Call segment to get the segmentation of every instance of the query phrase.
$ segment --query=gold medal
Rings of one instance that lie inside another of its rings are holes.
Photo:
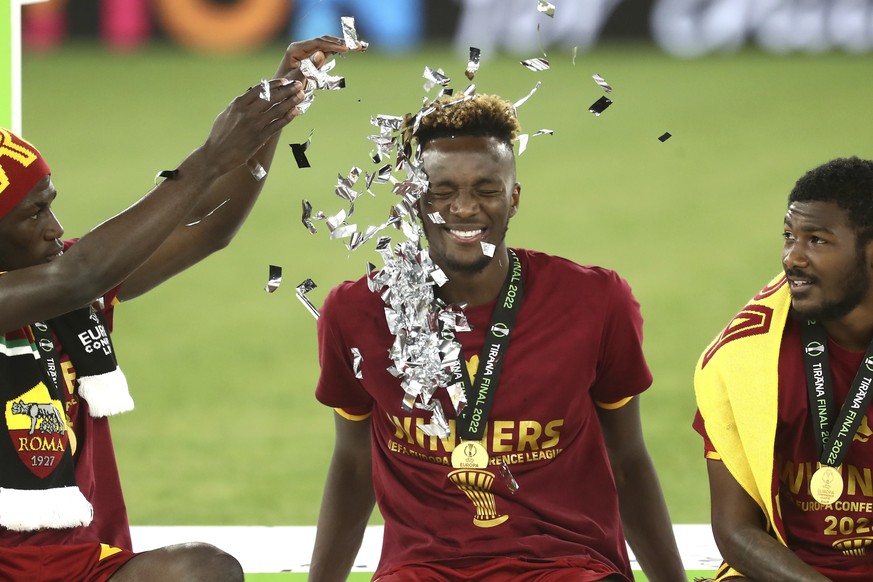
[[[838,468],[826,465],[819,464],[817,469],[810,479],[810,490],[813,497],[817,502],[823,505],[830,505],[840,497],[843,491],[843,480]]]
[[[483,469],[487,468],[489,461],[488,453],[482,444],[476,441],[461,441],[459,445],[453,450],[451,457],[452,467],[456,469]]]

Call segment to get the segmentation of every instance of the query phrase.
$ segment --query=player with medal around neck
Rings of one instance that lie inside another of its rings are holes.
[[[521,186],[516,180],[515,156],[510,146],[492,136],[473,136],[441,137],[430,140],[422,148],[422,159],[429,182],[429,188],[421,202],[421,211],[431,259],[446,273],[449,281],[435,292],[445,302],[473,306],[489,303],[496,298],[509,270],[509,261],[505,239],[509,221],[517,212]],[[483,253],[482,242],[496,246],[493,258]],[[439,225],[427,217],[437,211],[445,222]]]
[[[788,332],[792,319],[802,326],[819,326],[828,334],[820,343],[825,347],[829,338],[846,352],[864,353],[873,341],[873,292],[870,285],[873,272],[873,159],[838,158],[812,169],[799,179],[790,194],[784,220],[781,261],[790,298]],[[730,567],[755,580],[802,582],[870,580],[869,547],[850,555],[839,549],[827,526],[828,519],[864,524],[867,518],[862,512],[828,505],[845,499],[838,469],[821,466],[813,469],[807,493],[829,513],[815,540],[808,528],[799,534],[791,528],[807,526],[797,514],[792,522],[783,523],[786,539],[794,541],[791,547],[781,544],[773,533],[772,516],[764,516],[762,508],[728,469],[728,457],[719,449],[719,460],[707,460],[711,494],[713,531],[723,558]],[[782,384],[783,363],[798,361],[779,353],[779,416],[776,422],[775,458],[796,454],[778,439],[780,431],[791,436],[800,423],[783,416],[783,411],[801,406],[793,397],[799,393]],[[845,403],[836,399],[829,429],[831,440],[842,422],[833,420]],[[815,430],[815,408],[809,407],[806,426],[802,430]],[[752,416],[735,407],[735,428]],[[841,535],[848,541],[858,541],[862,526]],[[749,389],[760,390],[760,378],[746,379]],[[739,453],[728,451],[732,463],[739,466],[743,460]],[[862,444],[847,436],[844,448],[854,449]],[[851,391],[847,399],[863,416],[861,405],[854,402]],[[739,378],[732,380],[734,393],[740,392]],[[814,509],[795,510],[795,514],[818,511]],[[716,397],[730,393],[723,387]],[[755,300],[772,296],[762,292]],[[712,427],[723,437],[721,427]],[[808,390],[806,380],[800,391]],[[757,358],[757,354],[745,354],[749,358]],[[799,459],[787,458],[789,462],[797,463]],[[783,508],[792,500],[782,500]],[[790,369],[784,375],[793,379]],[[802,350],[805,340],[795,349]],[[745,463],[752,456],[746,452]],[[862,360],[861,371],[867,372]]]

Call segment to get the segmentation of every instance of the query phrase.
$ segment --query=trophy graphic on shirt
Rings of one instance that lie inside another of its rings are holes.
[[[495,495],[491,490],[494,480],[494,475],[489,471],[481,469],[465,469],[455,469],[447,475],[449,480],[465,493],[476,509],[476,514],[472,521],[477,527],[486,528],[498,526],[509,519],[509,515],[499,515],[496,510]]]
[[[873,542],[873,537],[869,536],[860,536],[862,537],[849,538],[838,540],[832,544],[833,547],[847,556],[860,557],[867,555],[867,551]]]

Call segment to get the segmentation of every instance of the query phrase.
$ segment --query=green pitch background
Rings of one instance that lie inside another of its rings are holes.
[[[785,197],[799,174],[832,157],[855,154],[873,158],[870,106],[873,82],[870,57],[836,54],[772,57],[753,52],[691,60],[675,60],[647,47],[614,46],[577,56],[551,52],[552,69],[537,74],[510,58],[485,55],[476,82],[481,92],[494,92],[516,101],[542,79],[542,89],[518,111],[524,130],[553,129],[556,135],[533,137],[518,166],[522,190],[520,213],[511,222],[509,242],[617,269],[633,286],[646,320],[645,348],[656,380],[641,402],[647,439],[675,523],[708,522],[708,494],[700,440],[689,426],[695,409],[691,379],[697,355],[743,303],[780,269],[781,227]],[[332,413],[314,401],[313,390],[318,371],[314,319],[294,297],[294,286],[309,277],[319,285],[309,296],[317,306],[334,283],[364,274],[367,261],[379,263],[371,243],[350,255],[341,243],[328,240],[324,226],[314,237],[300,223],[302,198],[331,215],[344,205],[332,194],[337,173],[347,173],[353,164],[370,170],[369,116],[415,110],[422,99],[423,66],[442,67],[463,90],[466,58],[448,49],[435,47],[403,57],[387,57],[375,51],[341,59],[335,72],[347,78],[345,91],[319,93],[312,110],[285,130],[283,143],[302,142],[315,129],[308,155],[313,168],[298,170],[288,147],[283,145],[260,203],[232,246],[148,295],[117,309],[116,342],[137,403],[136,412],[113,420],[116,448],[132,524],[314,524],[332,444]],[[128,205],[149,189],[156,171],[171,168],[205,137],[215,115],[236,95],[273,72],[284,47],[274,46],[244,57],[205,57],[158,45],[131,55],[110,55],[97,46],[69,44],[51,55],[24,55],[24,134],[48,157],[60,195],[54,207],[69,236],[77,236]],[[393,198],[383,191],[377,199],[361,198],[354,219],[360,225],[382,223]],[[596,72],[614,86],[613,105],[597,119],[586,108],[605,93],[590,78]],[[284,266],[283,285],[274,295],[263,292],[270,263]],[[656,139],[667,130],[674,136],[663,144]]]

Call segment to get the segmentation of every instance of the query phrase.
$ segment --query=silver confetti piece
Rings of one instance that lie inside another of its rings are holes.
[[[193,226],[198,224],[213,214],[231,200],[227,199],[220,204],[215,208],[198,220],[186,224],[185,226]]]
[[[492,258],[496,249],[496,246],[490,243],[481,240],[480,244],[484,255]]]
[[[445,224],[445,222],[442,216],[439,212],[434,212],[428,214],[429,219],[435,224]]]
[[[606,82],[604,78],[598,74],[595,74],[591,76],[599,86],[601,86],[606,93],[609,93],[613,91],[613,89],[610,84]]]
[[[246,164],[252,175],[257,181],[261,181],[267,176],[267,172],[259,162],[252,157]]]
[[[549,69],[550,67],[548,60],[545,58],[533,58],[519,62],[524,66],[529,69],[533,71],[541,71]]]
[[[471,82],[479,68],[481,52],[479,48],[474,47],[470,47],[469,52],[469,58],[467,67],[465,71],[465,75]]]
[[[400,130],[402,126],[403,118],[399,116],[385,115],[381,113],[370,119],[370,123],[375,126],[382,128],[386,128],[390,130]]]
[[[357,34],[355,27],[355,18],[346,16],[341,18],[341,24],[343,37],[346,47],[350,50],[362,51],[367,49],[368,43],[359,40]]]
[[[507,487],[509,491],[513,494],[519,490],[519,485],[513,476],[505,459],[502,459],[501,465],[499,467],[499,472],[502,480]]]
[[[443,69],[434,70],[427,66],[426,65],[422,76],[426,79],[426,83],[424,85],[424,89],[427,93],[435,86],[439,85],[445,87],[451,82],[450,78],[445,75]]]
[[[269,269],[268,282],[264,289],[267,293],[272,293],[276,291],[280,285],[282,280],[282,268],[279,266],[269,265]]]
[[[448,282],[448,278],[445,274],[439,267],[435,267],[430,274],[431,279],[437,284],[437,286],[441,287]]]
[[[353,358],[353,368],[354,374],[356,379],[362,379],[361,365],[362,363],[362,356],[359,349],[355,347],[352,347],[351,350]]]
[[[262,80],[260,84],[260,90],[259,97],[263,100],[269,102],[271,99],[271,93],[270,82],[267,80]]]
[[[589,111],[597,117],[598,117],[614,102],[608,98],[603,96],[594,103],[589,107]]]
[[[304,226],[308,229],[311,234],[316,234],[317,232],[312,221],[312,206],[310,202],[304,199],[302,202],[302,222]]]
[[[537,10],[542,13],[550,17],[554,17],[555,10],[555,6],[546,0],[537,0]]]
[[[312,315],[317,320],[320,316],[319,312],[305,295],[317,286],[312,279],[308,278],[296,287],[296,296]]]
[[[450,428],[439,400],[434,400],[426,404],[416,404],[417,408],[428,410],[432,414],[430,423],[426,425],[419,425],[418,428],[425,434],[432,437],[443,438],[448,438],[451,434]]]
[[[542,83],[540,80],[535,86],[529,93],[529,94],[513,104],[513,108],[516,109],[523,105],[526,101],[532,97],[535,92],[539,89]]]
[[[352,236],[357,232],[357,224],[347,224],[339,226],[332,231],[331,230],[330,239],[335,240]]]

